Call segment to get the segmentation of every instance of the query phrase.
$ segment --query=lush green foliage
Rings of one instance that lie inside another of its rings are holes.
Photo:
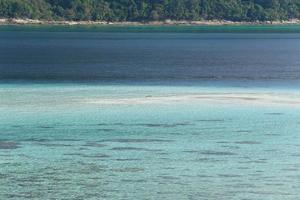
[[[65,20],[95,20],[118,21],[139,21],[162,20],[170,19],[177,20],[190,20],[213,19],[219,19],[237,21],[254,21],[258,20],[262,21],[271,20],[285,20],[295,18],[300,18],[300,0],[0,0],[0,17],[5,18],[21,18]]]

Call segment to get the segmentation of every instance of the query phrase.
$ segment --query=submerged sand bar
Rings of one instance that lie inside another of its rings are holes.
[[[198,94],[183,94],[160,96],[149,96],[126,98],[109,98],[89,99],[85,102],[89,104],[110,105],[122,105],[145,104],[159,104],[182,103],[207,103],[237,104],[270,105],[300,106],[300,95],[298,94],[259,93],[200,93]]]

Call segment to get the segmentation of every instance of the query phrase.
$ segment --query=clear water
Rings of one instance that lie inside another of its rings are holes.
[[[292,200],[300,198],[300,136],[298,132],[300,125],[300,98],[298,65],[300,60],[296,54],[300,50],[298,34],[232,34],[198,35],[178,33],[171,34],[161,33],[136,35],[128,34],[79,31],[65,32],[9,31],[0,31],[0,57],[0,199],[210,199],[249,199]]]

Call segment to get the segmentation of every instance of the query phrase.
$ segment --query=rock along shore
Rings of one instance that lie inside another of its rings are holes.
[[[222,20],[213,20],[193,21],[181,21],[167,20],[161,21],[139,22],[119,22],[97,21],[71,21],[61,20],[57,21],[51,20],[47,20],[25,19],[20,19],[14,18],[12,19],[0,18],[0,25],[8,25],[12,24],[21,25],[73,25],[278,25],[299,24],[300,26],[300,19],[294,19],[286,21],[266,21],[244,22],[237,22]]]

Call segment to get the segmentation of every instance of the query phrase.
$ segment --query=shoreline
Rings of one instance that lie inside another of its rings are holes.
[[[223,20],[213,20],[191,21],[184,20],[180,21],[170,20],[160,21],[138,22],[129,22],[131,21],[123,22],[119,22],[97,21],[78,21],[56,20],[58,21],[52,20],[44,20],[28,19],[14,18],[10,19],[6,18],[0,18],[0,25],[66,25],[70,26],[79,25],[107,25],[130,26],[164,26],[181,25],[204,26],[213,26],[236,25],[300,25],[300,19],[296,19],[285,21],[262,21],[248,22],[246,21],[238,22]]]

